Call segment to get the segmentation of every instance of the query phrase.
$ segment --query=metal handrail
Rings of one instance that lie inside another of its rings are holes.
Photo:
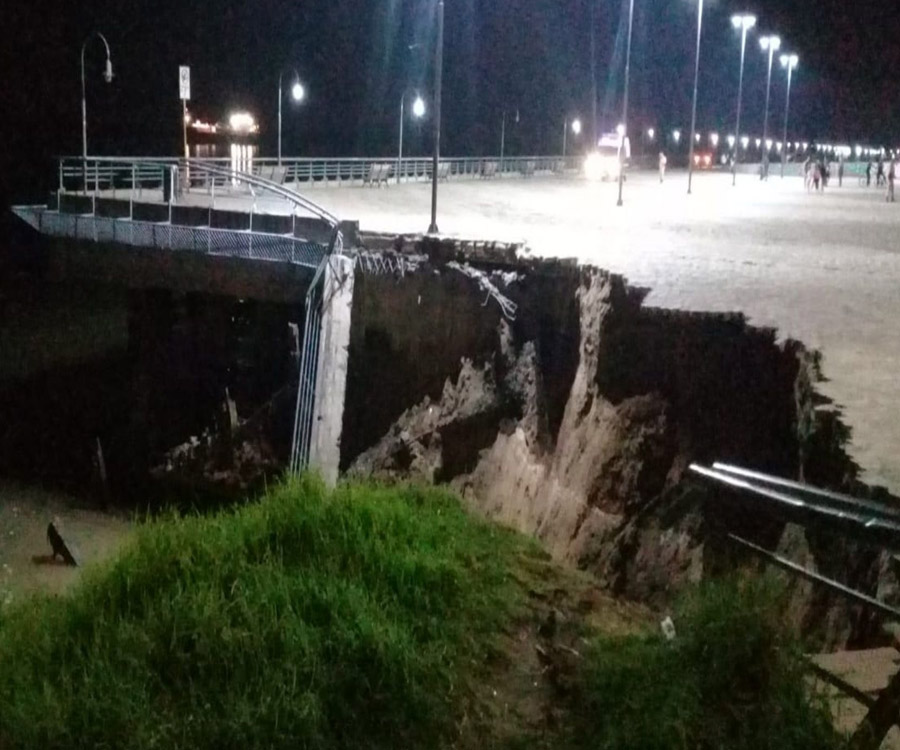
[[[580,158],[576,156],[548,156],[535,155],[514,157],[485,156],[481,157],[449,157],[441,159],[439,169],[447,169],[446,178],[508,177],[514,175],[527,176],[533,174],[557,173],[576,170],[580,167]],[[285,169],[285,182],[303,182],[327,185],[346,182],[367,182],[373,165],[389,165],[395,178],[399,160],[394,157],[373,157],[323,158],[300,157],[283,158],[280,166]],[[138,156],[100,157],[91,156],[88,160],[92,165],[89,176],[106,180],[116,162],[133,164],[138,168],[161,164],[174,165],[181,160],[170,157],[142,157]],[[433,168],[432,159],[424,157],[405,157],[399,164],[401,181],[431,180]],[[80,157],[62,157],[60,164],[60,185],[67,179],[83,179],[82,161]],[[211,158],[191,158],[191,163],[222,167],[230,167],[230,158]],[[266,157],[252,157],[253,170],[279,166],[277,159]]]

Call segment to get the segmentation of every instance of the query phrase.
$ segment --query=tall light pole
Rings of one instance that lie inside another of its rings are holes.
[[[799,57],[795,54],[783,54],[780,59],[781,66],[787,70],[787,90],[785,111],[784,124],[784,134],[783,141],[784,147],[782,153],[781,178],[784,178],[787,153],[787,137],[789,117],[790,98],[792,78],[792,73],[799,63]]]
[[[282,105],[284,97],[283,94],[283,75],[284,69],[279,73],[278,90],[278,165],[281,166],[282,162]],[[291,96],[293,100],[298,103],[302,101],[305,97],[305,90],[300,81],[299,74],[296,69],[291,69],[294,75],[294,82],[291,88]]]
[[[773,61],[775,53],[779,50],[781,43],[780,39],[776,34],[760,38],[760,45],[763,51],[768,53],[768,66],[766,96],[764,120],[763,142],[764,150],[761,179],[768,179],[768,166],[769,157],[768,134],[768,119],[772,71]]]
[[[82,95],[81,99],[82,111],[82,146],[84,187],[87,191],[87,157],[88,153],[87,142],[86,86],[85,63],[85,51],[89,42],[96,36],[103,42],[106,53],[106,62],[103,76],[107,84],[113,80],[113,70],[111,60],[110,47],[104,35],[97,30],[88,35],[82,45],[80,58],[81,64],[81,89]]]
[[[440,150],[443,59],[444,13],[444,0],[439,0],[437,10],[437,41],[435,55],[435,90],[434,113],[434,150],[432,162],[432,191],[431,222],[428,230],[428,234],[435,234],[439,231],[436,220],[437,215],[438,174]]]
[[[500,157],[500,173],[503,174],[503,169],[505,153],[506,114],[506,109],[504,109],[502,113],[501,130]],[[516,107],[515,122],[517,125],[520,120],[519,110]]]
[[[563,157],[567,157],[567,140],[569,125],[569,121],[566,117],[564,121],[563,138]],[[573,133],[576,137],[579,136],[582,130],[582,124],[580,118],[575,118],[571,123],[571,128]]]
[[[733,146],[732,163],[733,186],[736,186],[736,166],[739,152],[738,147],[740,140],[740,127],[742,100],[742,92],[747,35],[756,24],[756,17],[751,14],[736,14],[731,18],[734,29],[741,31],[741,49],[739,83],[737,106],[737,119]]]
[[[405,101],[407,93],[406,91],[401,98],[400,107],[399,134],[399,145],[397,169],[397,184],[399,185],[401,181],[401,177],[403,153],[404,127],[405,117]],[[417,94],[413,104],[412,114],[415,118],[420,119],[425,115],[426,107],[424,100]]]
[[[698,0],[697,34],[696,47],[695,70],[692,110],[691,131],[691,141],[689,153],[689,166],[688,193],[690,195],[692,191],[692,181],[694,161],[694,151],[698,92],[699,70],[702,26],[703,10],[703,0]]]
[[[596,38],[596,9],[598,0],[591,0],[590,22],[591,62],[592,100],[592,136],[591,149],[597,148],[598,138],[597,109],[597,61]]]
[[[628,130],[628,110],[629,92],[630,62],[634,9],[634,0],[629,0],[629,13],[626,52],[626,59],[624,83],[623,116],[623,131],[620,135],[619,156],[619,181],[617,206],[621,207],[623,203],[623,192],[625,157],[625,146]]]

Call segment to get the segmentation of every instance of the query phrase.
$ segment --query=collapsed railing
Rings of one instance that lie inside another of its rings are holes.
[[[900,551],[900,509],[881,503],[815,487],[802,483],[723,463],[715,463],[711,468],[692,463],[689,470],[704,479],[743,494],[766,500],[802,524],[819,524],[868,545],[895,552]],[[809,660],[809,668],[821,679],[868,708],[868,713],[850,740],[850,750],[877,750],[893,725],[900,725],[900,671],[891,679],[888,685],[874,698]],[[730,531],[726,536],[730,542],[787,572],[879,613],[892,620],[900,622],[900,610],[873,597],[844,585],[764,548]]]

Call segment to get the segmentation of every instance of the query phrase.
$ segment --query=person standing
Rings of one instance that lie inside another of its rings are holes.
[[[842,187],[843,180],[844,174],[844,159],[842,154],[840,154],[838,162],[838,173],[839,187]]]
[[[877,166],[876,185],[881,186],[886,184],[885,171],[883,159],[879,155]]]
[[[887,176],[887,193],[886,200],[891,203],[895,202],[895,190],[896,168],[896,164],[894,159],[891,159]]]
[[[661,184],[664,182],[666,169],[667,165],[667,158],[663,151],[659,151],[659,180]]]
[[[871,182],[872,170],[873,166],[871,161],[868,161],[866,169],[866,186],[869,187],[871,186]]]

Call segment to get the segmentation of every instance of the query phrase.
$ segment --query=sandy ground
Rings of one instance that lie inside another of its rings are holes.
[[[893,648],[878,649],[819,655],[812,658],[818,665],[874,698],[884,689],[897,671],[900,654]],[[844,695],[834,687],[817,682],[817,688],[824,690],[829,697],[836,726],[842,732],[851,733],[859,726],[867,712],[866,708],[855,700]],[[900,728],[893,726],[881,746],[880,750],[900,750]]]
[[[0,607],[30,592],[38,590],[61,594],[74,584],[86,568],[113,555],[127,537],[131,524],[122,518],[81,508],[78,502],[61,494],[13,484],[0,484]],[[51,548],[46,537],[47,524],[57,518],[60,531],[76,557],[79,567],[71,567],[50,561]]]
[[[751,176],[738,175],[738,187],[732,189],[730,175],[707,173],[695,175],[693,195],[687,196],[687,174],[671,173],[664,186],[651,174],[632,175],[624,189],[625,206],[616,208],[616,184],[593,184],[577,178],[545,178],[445,183],[440,186],[438,223],[442,232],[471,238],[525,240],[535,255],[573,257],[626,275],[632,283],[652,288],[647,304],[692,310],[741,311],[756,325],[777,327],[781,335],[795,337],[823,351],[827,378],[820,390],[842,407],[853,434],[851,453],[864,469],[864,480],[900,491],[900,430],[896,423],[900,384],[900,204],[887,205],[880,190],[860,188],[855,177],[821,195],[806,193],[798,177],[774,178],[764,185]],[[359,220],[363,229],[408,232],[425,230],[430,220],[430,188],[423,183],[381,188],[319,188],[306,193],[342,218]]]

